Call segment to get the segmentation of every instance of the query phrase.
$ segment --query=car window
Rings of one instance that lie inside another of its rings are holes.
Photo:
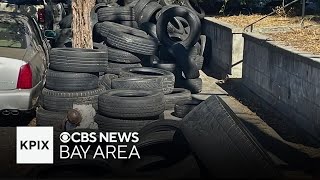
[[[0,2],[8,3],[10,4],[25,5],[42,5],[44,4],[43,0],[0,0]]]
[[[0,47],[4,47],[17,48],[25,49],[27,47],[26,38],[26,28],[24,24],[22,22],[10,20],[0,20],[0,35],[1,33],[0,40]]]

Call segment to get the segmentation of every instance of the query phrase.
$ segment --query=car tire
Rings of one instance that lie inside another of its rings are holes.
[[[181,88],[175,88],[172,93],[168,94],[164,96],[165,100],[165,109],[167,110],[174,109],[176,103],[180,101],[187,100],[191,100],[191,92],[189,90]]]
[[[202,102],[201,100],[193,99],[191,100],[187,100],[179,101],[175,104],[174,109],[174,116],[181,118],[183,118],[190,112],[198,105]]]
[[[146,32],[143,31],[138,29],[123,25],[118,23],[105,21],[105,22],[96,23],[94,27],[95,30],[98,34],[106,39],[108,38],[108,33],[110,29],[117,30],[118,30],[124,33],[128,33],[139,37],[148,37]]]
[[[148,3],[153,2],[157,2],[157,0],[139,0],[133,8],[135,12],[135,19],[137,20],[142,12],[142,10],[146,7]]]
[[[156,22],[155,18],[155,14],[159,11],[161,10],[162,6],[156,2],[149,2],[145,7],[137,17],[136,20],[138,23],[140,25],[147,22],[151,22],[155,23]],[[153,18],[153,22],[152,20]]]
[[[92,104],[92,105],[97,111],[98,107],[98,96],[106,91],[104,87],[100,85],[97,89],[85,91],[71,92],[59,91],[55,91],[44,88],[42,91],[41,98],[41,104],[44,109],[51,111],[63,112],[72,109],[74,104]]]
[[[88,73],[83,73],[65,72],[61,72],[48,69],[46,76],[46,82],[45,87],[51,90],[62,91],[71,91],[69,92],[76,91],[83,91],[90,90],[98,88],[98,84],[99,78],[97,75]]]
[[[164,100],[164,96],[162,92],[151,90],[121,90],[115,89],[117,90],[110,90],[103,94],[99,96],[99,112],[103,115],[110,117],[115,117],[123,119],[145,118],[158,116],[164,112],[165,107]]]
[[[114,79],[112,81],[112,89],[132,89],[153,90],[157,90],[161,89],[161,78],[155,77],[122,77],[124,78],[120,78]]]
[[[188,23],[190,27],[190,32],[187,37],[187,38],[181,41],[179,41],[182,45],[188,49],[196,44],[201,34],[201,23],[198,17],[192,11],[187,8],[178,6],[174,6],[161,13],[161,14],[158,19],[157,24],[157,36],[160,42],[164,45],[168,47],[170,47],[174,44],[178,42],[176,41],[171,39],[168,33],[167,28],[169,22],[172,17],[182,17],[187,20]]]
[[[50,69],[57,70],[57,71],[74,72],[104,72],[108,66],[108,53],[106,52],[100,51],[96,49],[91,49],[71,48],[54,48],[51,50],[50,57]]]
[[[99,86],[100,85],[104,86],[106,90],[112,89],[112,80],[118,78],[118,75],[114,74],[106,74],[102,76],[99,82]]]
[[[181,78],[183,79],[177,79],[176,82],[176,87],[184,88],[190,90],[191,93],[194,94],[200,93],[202,90],[202,80],[201,78],[191,79],[185,79]]]
[[[110,64],[110,62],[125,63],[139,63],[141,62],[140,58],[133,54],[129,52],[128,52],[118,49],[110,47],[108,49],[108,59]]]
[[[131,7],[123,6],[125,7],[107,7],[99,8],[97,11],[98,22],[111,21],[131,21],[135,20],[135,17],[133,8]]]
[[[184,34],[185,30],[181,22],[178,18],[179,17],[175,17],[173,18],[172,19],[168,24],[167,29],[168,32],[171,33]],[[171,5],[165,6],[159,11],[155,15],[157,22],[159,18],[163,12],[170,8],[175,7],[179,7],[179,5],[174,4],[176,5]]]
[[[255,179],[262,178],[269,178],[273,179],[279,175],[269,155],[265,151],[254,137],[247,129],[245,126],[225,103],[217,96],[213,95],[192,110],[181,122],[181,129],[183,134],[188,142],[191,149],[198,158],[200,162],[206,170],[204,173],[208,173],[208,176],[219,178],[230,178],[234,177],[241,178],[251,178]],[[233,172],[230,174],[230,169]]]
[[[149,35],[157,40],[158,40],[158,38],[156,32],[156,26],[155,24],[150,22],[145,22],[147,23],[143,23],[140,25],[140,29],[144,31]]]
[[[62,123],[66,117],[67,113],[58,112],[50,111],[46,110],[41,107],[39,107],[36,111],[36,122],[37,126],[53,126],[55,130],[61,130],[61,127]]]
[[[138,29],[138,27],[139,27],[137,22],[135,21],[119,21],[118,23],[126,26]]]
[[[107,34],[107,37],[106,42],[110,45],[119,49],[120,49],[134,53],[145,55],[154,55],[157,50],[158,46],[158,41],[150,36],[147,35],[143,36],[136,36],[132,31],[130,34],[125,32],[122,32],[121,29],[116,30],[112,29],[113,30],[110,29]],[[137,29],[136,29],[135,31],[142,31]],[[130,43],[127,42],[130,41]]]
[[[110,60],[109,65],[109,66],[106,71],[108,73],[115,74],[119,75],[121,70],[121,69],[126,68],[137,67],[141,67],[143,66],[139,63],[121,63],[111,62]]]
[[[139,120],[128,120],[116,118],[109,117],[98,114],[95,117],[95,121],[98,125],[100,131],[107,132],[137,132],[145,126],[156,121],[162,120],[163,115],[159,115],[158,118],[154,118]]]
[[[182,44],[178,43],[177,43],[170,48],[169,51],[173,56],[174,57],[177,64],[184,74],[186,79],[191,79],[198,78],[200,75],[198,68],[194,60],[192,59],[190,59],[190,55],[188,51]]]
[[[120,77],[137,77],[142,76],[142,77],[146,76],[155,77],[161,77],[161,81],[163,93],[166,94],[170,94],[173,90],[175,81],[175,77],[174,74],[169,71],[168,71],[161,69],[146,67],[140,67],[136,68],[125,68],[120,71]]]

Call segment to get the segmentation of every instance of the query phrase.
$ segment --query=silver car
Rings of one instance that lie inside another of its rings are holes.
[[[39,27],[34,19],[21,14],[4,12],[0,12],[0,116],[16,116],[23,112],[33,111],[37,104],[40,93],[44,85],[45,74],[48,64],[48,50],[51,48],[49,44],[42,34]]]

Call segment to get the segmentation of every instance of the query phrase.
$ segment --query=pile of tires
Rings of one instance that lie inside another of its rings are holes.
[[[104,50],[109,52],[109,66],[107,74],[112,74],[119,75],[122,68],[139,67],[151,67],[166,70],[172,72],[175,76],[175,80],[174,87],[187,89],[193,93],[199,93],[202,89],[202,81],[199,72],[202,68],[204,59],[203,54],[207,37],[201,34],[201,21],[204,17],[204,12],[197,4],[186,0],[183,1],[182,5],[173,5],[166,1],[143,0],[125,1],[124,6],[120,6],[116,1],[98,1],[94,9],[97,15],[98,21],[94,26],[93,33],[94,48]]]
[[[50,55],[50,61],[49,68],[46,74],[46,81],[44,89],[42,91],[40,98],[40,105],[42,106],[37,109],[36,117],[38,126],[53,126],[58,130],[64,119],[68,110],[73,109],[74,104],[91,104],[98,111],[98,96],[106,91],[104,86],[99,85],[99,72],[105,71],[108,66],[108,54],[102,51],[90,49],[70,48],[52,48]]]

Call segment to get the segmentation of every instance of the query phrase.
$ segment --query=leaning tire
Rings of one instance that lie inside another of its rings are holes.
[[[261,178],[274,178],[279,176],[270,157],[255,138],[247,129],[227,105],[217,96],[213,95],[192,110],[181,122],[181,129],[190,147],[194,153],[201,161],[201,163],[208,172],[215,172],[207,175],[210,176],[220,178],[230,178],[235,177],[248,178],[252,178],[256,179]],[[232,174],[230,174],[230,170],[232,170]]]
[[[93,90],[85,91],[71,92],[59,91],[55,91],[44,88],[42,91],[41,98],[41,106],[47,110],[60,112],[58,111],[67,111],[71,109],[72,109],[74,104],[92,104],[92,105],[97,111],[98,107],[98,96],[106,91],[104,87],[100,86],[99,88]]]
[[[142,11],[141,14],[139,14],[136,20],[138,23],[140,25],[144,23],[149,22],[154,18],[154,22],[155,20],[155,16],[156,12],[160,10],[162,7],[161,5],[156,2],[151,2],[149,3],[148,3]]]
[[[200,93],[202,90],[202,80],[201,78],[198,78],[194,79],[177,79],[176,83],[176,87],[184,88],[190,90],[191,93],[194,94]]]
[[[161,89],[161,78],[155,77],[125,77],[121,78],[113,79],[112,84],[112,89],[134,89],[151,90],[157,90]]]
[[[189,90],[181,88],[175,88],[171,94],[169,94],[165,95],[165,110],[174,109],[175,104],[180,101],[187,100],[191,100],[191,92]]]
[[[99,129],[100,130],[104,132],[136,132],[140,130],[145,126],[156,121],[161,120],[162,120],[161,115],[156,118],[152,119],[134,120],[127,120],[116,118],[107,117],[99,114],[98,113],[95,117],[95,121],[98,125]]]
[[[163,89],[164,94],[168,94],[172,92],[174,87],[175,79],[175,78],[174,74],[168,71],[161,69],[146,67],[142,67],[140,68],[125,68],[120,71],[120,77],[137,77],[142,76],[161,77],[162,91]]]
[[[36,111],[36,118],[37,126],[53,126],[55,130],[56,129],[61,129],[62,122],[63,122],[67,114],[68,113],[64,113],[51,111],[46,110],[41,107],[39,107]]]
[[[94,49],[69,48],[54,48],[51,50],[50,57],[50,69],[57,70],[57,71],[76,72],[104,72],[108,66],[108,53]]]
[[[98,20],[99,22],[110,21],[131,21],[135,20],[135,17],[133,8],[124,6],[126,7],[109,7],[99,8],[97,11]]]
[[[187,20],[189,25],[190,25],[190,33],[189,33],[187,38],[181,41],[177,41],[179,42],[188,49],[196,44],[201,34],[201,23],[198,17],[190,10],[184,7],[177,6],[173,6],[162,13],[158,19],[157,24],[157,36],[161,43],[168,47],[170,47],[174,44],[178,42],[176,41],[171,39],[167,31],[167,27],[172,17],[182,17]]]
[[[99,112],[103,115],[110,117],[114,117],[126,119],[144,118],[158,116],[164,112],[164,101],[163,97],[164,97],[163,93],[158,91],[142,90],[110,90],[103,94],[99,98]]]
[[[135,12],[135,17],[137,20],[140,15],[142,11],[146,6],[146,5],[151,2],[155,2],[158,0],[139,0],[133,8]]]
[[[46,82],[45,87],[52,90],[61,91],[83,91],[90,90],[98,88],[98,85],[99,77],[96,75],[88,73],[81,73],[65,72],[61,72],[48,69],[46,76]]]

